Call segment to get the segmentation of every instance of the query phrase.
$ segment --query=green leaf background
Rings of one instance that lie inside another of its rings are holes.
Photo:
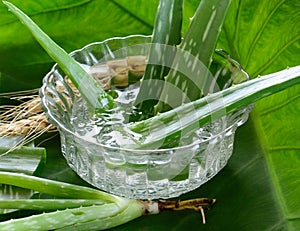
[[[200,214],[192,211],[166,212],[156,216],[143,217],[115,229],[116,230],[185,230],[189,229],[206,230],[300,230],[300,86],[298,85],[257,102],[248,122],[237,131],[234,152],[227,166],[215,177],[197,190],[181,196],[181,199],[197,197],[214,197],[218,201],[207,213],[207,224],[202,226]],[[226,50],[239,61],[252,77],[269,73],[300,64],[300,2],[296,0],[233,0],[222,31],[218,47]],[[133,34],[151,34],[158,0],[120,0],[116,1],[104,0],[45,0],[41,1],[27,0],[14,0],[13,2],[28,14],[59,44],[68,51],[77,49],[88,43],[112,37]],[[36,88],[40,86],[42,77],[48,72],[53,63],[28,32],[6,9],[3,5],[0,5],[0,92]],[[41,175],[48,178],[84,184],[67,166],[60,153],[58,138],[45,143],[48,154],[48,162]],[[190,19],[198,4],[197,0],[186,0],[184,11],[185,20],[183,29],[185,32]]]
[[[22,9],[37,22],[42,29],[57,43],[69,52],[79,48],[91,42],[100,41],[115,36],[123,36],[131,34],[151,34],[152,28],[151,24],[147,23],[146,19],[141,19],[130,12],[117,1],[103,0],[66,0],[62,1],[56,0],[52,1],[48,0],[44,1],[26,1],[16,0],[11,2],[15,4]],[[41,79],[50,69],[53,64],[52,60],[33,38],[29,31],[11,14],[2,3],[0,6],[0,70],[1,74],[0,81],[0,92],[37,88],[41,86]],[[156,6],[153,9],[155,13]]]

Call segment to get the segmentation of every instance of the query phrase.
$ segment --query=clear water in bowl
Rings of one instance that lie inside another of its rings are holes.
[[[113,88],[112,90],[115,97],[115,101],[118,106],[108,112],[95,115],[88,112],[85,102],[80,98],[73,104],[73,108],[72,112],[71,123],[74,129],[75,134],[80,135],[83,139],[106,146],[117,148],[125,147],[131,144],[133,145],[140,141],[143,138],[138,134],[133,132],[127,128],[129,121],[129,116],[136,111],[133,104],[139,89],[139,84],[138,83],[130,85],[126,88]]]
[[[71,120],[71,124],[73,128],[74,133],[91,142],[100,144],[106,146],[117,148],[127,148],[138,143],[142,143],[145,138],[139,134],[132,131],[128,128],[130,115],[137,112],[136,111],[134,104],[135,99],[138,93],[140,84],[138,83],[134,83],[125,88],[114,88],[110,91],[113,91],[115,96],[115,102],[119,105],[107,113],[102,113],[96,115],[89,113],[85,102],[82,98],[78,98],[76,102],[73,105]],[[225,129],[226,122],[224,118],[204,128],[201,128],[194,133],[181,138],[181,146],[188,145],[195,141],[204,141],[215,135]]]
[[[73,104],[71,123],[74,134],[61,133],[63,153],[71,166],[82,178],[95,186],[111,193],[131,198],[148,199],[166,198],[175,197],[198,187],[214,176],[220,169],[224,167],[232,153],[234,133],[238,125],[246,120],[248,115],[245,110],[222,118],[206,127],[201,128],[184,140],[188,142],[179,148],[151,150],[129,150],[125,148],[144,138],[132,132],[125,125],[134,109],[133,103],[138,92],[139,82],[122,89],[113,89],[119,106],[112,111],[99,117],[90,115],[83,100],[78,98]]]

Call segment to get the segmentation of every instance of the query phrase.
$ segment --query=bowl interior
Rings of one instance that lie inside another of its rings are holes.
[[[114,111],[100,119],[89,113],[82,97],[58,66],[56,64],[44,79],[40,93],[42,101],[42,106],[47,115],[48,120],[56,126],[60,132],[62,144],[62,151],[70,166],[85,180],[99,188],[115,194],[132,198],[146,199],[167,198],[173,197],[197,188],[211,178],[224,167],[232,153],[235,129],[247,120],[250,107],[237,112],[227,115],[183,138],[180,147],[151,150],[138,150],[128,149],[126,145],[132,141],[122,134],[119,128],[123,123],[127,123],[129,116],[134,109],[134,101],[139,88],[139,81],[142,77],[146,66],[150,45],[151,37],[138,35],[122,38],[114,38],[98,43],[94,43],[71,53],[72,57],[80,63],[115,99],[121,105],[119,110]],[[217,50],[215,54],[210,70],[214,79],[213,84],[222,89],[238,83],[248,79],[248,75],[243,71],[238,63],[230,58],[228,54],[223,51]]]

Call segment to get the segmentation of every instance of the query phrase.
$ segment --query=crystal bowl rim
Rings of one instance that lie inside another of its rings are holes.
[[[45,87],[47,89],[47,80],[51,77],[58,67],[56,62],[49,72],[44,77],[42,82],[43,84],[39,91],[40,96],[41,100],[41,105],[42,109],[46,114],[47,119],[52,123],[58,128],[59,132],[61,132],[60,128],[65,132],[70,134],[78,139],[91,144],[100,146],[106,149],[123,151],[137,154],[141,154],[145,155],[146,153],[151,155],[151,152],[156,152],[162,153],[172,151],[187,149],[195,145],[203,144],[204,145],[217,137],[225,133],[231,129],[238,121],[235,121],[229,126],[225,129],[210,137],[204,140],[198,140],[193,142],[189,144],[176,147],[169,148],[155,149],[136,149],[120,147],[114,147],[91,141],[82,137],[82,136],[73,132],[69,129],[57,119],[52,114],[51,110],[44,101],[46,101]],[[151,35],[133,34],[135,35],[131,35],[122,37],[115,37],[109,38],[99,42],[93,42],[86,45],[79,49],[76,49],[68,54],[72,56],[76,54],[84,51],[88,48],[95,45],[101,45],[113,40],[124,40],[136,37],[139,37],[147,39],[151,38]],[[242,114],[249,114],[252,108],[251,105],[244,108],[234,112],[229,115],[241,113]],[[242,69],[239,63],[233,59],[229,57],[228,59],[236,64]],[[213,121],[203,126],[204,127],[215,122]],[[223,116],[227,117],[228,113]]]

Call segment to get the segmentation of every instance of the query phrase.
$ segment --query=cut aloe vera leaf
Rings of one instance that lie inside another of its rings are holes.
[[[193,18],[190,26],[184,38],[177,51],[172,67],[165,80],[169,84],[166,84],[161,94],[156,110],[158,112],[166,111],[181,105],[184,103],[193,101],[199,99],[200,97],[209,93],[209,87],[211,84],[212,79],[209,74],[208,70],[212,60],[212,58],[223,23],[230,4],[232,0],[211,0],[209,1],[201,1],[201,2]],[[191,70],[192,75],[187,75],[183,70]],[[178,89],[178,94],[174,94],[174,89]]]
[[[47,179],[18,173],[6,172],[0,172],[0,184],[6,184],[34,190],[43,193],[57,197],[61,198],[88,199],[94,199],[101,200],[104,202],[110,202],[117,203],[118,201],[122,204],[125,199],[126,198],[122,198],[91,188],[77,185],[61,182],[51,180]]]
[[[7,171],[11,172],[24,173],[30,175],[36,174],[44,167],[46,160],[46,152],[44,148],[39,148],[30,146],[26,146],[12,150],[11,149],[15,144],[15,142],[18,142],[18,139],[7,137],[0,137],[0,143],[5,147],[0,147],[0,171]],[[16,210],[16,208],[8,208],[2,207],[3,203],[12,199],[24,199],[26,200],[31,197],[35,192],[32,190],[5,184],[0,184],[0,201],[1,199],[0,208],[0,214],[4,214],[12,212]]]
[[[88,230],[95,230],[95,231],[107,229],[115,227],[126,223],[139,217],[144,214],[143,213],[143,205],[138,201],[131,201],[126,208],[119,213],[113,216],[108,216],[105,218],[97,219],[87,222],[78,222],[74,225],[65,227],[57,230],[62,231],[70,231],[79,230],[83,231]]]
[[[94,112],[99,112],[110,109],[114,106],[114,102],[113,98],[106,93],[96,80],[92,78],[82,66],[78,63],[58,45],[44,32],[23,12],[14,5],[6,1],[2,1],[14,15],[27,27],[35,38],[54,61],[58,63],[58,64],[70,79],[74,85],[80,92],[84,99],[85,99],[90,110]]]
[[[132,199],[123,198],[111,195],[107,193],[93,189],[81,186],[64,183],[26,175],[6,172],[0,172],[0,183],[2,183],[30,188],[38,191],[60,197],[69,198],[74,199],[41,200],[43,199],[27,200],[12,200],[11,203],[7,201],[1,205],[2,207],[17,208],[29,208],[37,210],[51,210],[56,207],[63,210],[39,214],[28,217],[2,222],[0,224],[0,230],[7,228],[10,230],[45,230],[62,229],[67,228],[71,230],[82,230],[81,227],[88,227],[88,230],[96,230],[114,227],[134,219],[142,215],[142,206],[140,202]],[[97,226],[93,226],[94,222]]]
[[[53,211],[61,209],[83,207],[95,205],[103,205],[104,203],[103,201],[94,199],[88,200],[90,199],[9,199],[7,200],[2,200],[0,204],[0,209],[23,209],[28,210],[49,211]]]
[[[96,220],[105,220],[101,223],[98,223],[98,230],[103,230],[102,226],[107,227],[113,227],[117,225],[112,224],[108,218],[120,215],[131,203],[125,204],[121,208],[119,205],[112,203],[113,204],[94,205],[86,207],[74,208],[70,209],[60,210],[53,212],[44,213],[14,220],[14,219],[3,222],[0,223],[0,230],[11,230],[9,231],[18,230],[37,230],[55,230],[63,228],[67,226],[71,227],[79,223],[83,223],[90,222]],[[142,215],[141,210],[138,214]],[[87,230],[96,230],[90,228]],[[136,216],[133,216],[132,219],[136,218]]]
[[[46,152],[45,148],[35,147],[30,147],[24,146],[10,151],[10,148],[4,147],[0,147],[0,171],[8,171],[13,172],[24,173],[30,175],[32,175],[41,168],[45,165],[46,157]]]
[[[139,92],[136,99],[137,107],[141,113],[139,114],[138,118],[131,118],[131,120],[141,120],[153,116],[154,106],[157,103],[163,88],[164,77],[168,74],[170,67],[173,61],[176,50],[176,47],[181,41],[182,14],[183,0],[160,0],[155,22],[152,38],[148,61]]]
[[[300,66],[296,66],[291,68],[250,80],[215,93],[209,95],[193,102],[186,104],[146,120],[130,125],[130,129],[144,136],[145,138],[142,143],[131,148],[147,149],[164,147],[175,140],[179,140],[183,136],[190,133],[211,122],[212,122],[212,118],[217,119],[225,115],[241,109],[265,97],[300,83]]]

